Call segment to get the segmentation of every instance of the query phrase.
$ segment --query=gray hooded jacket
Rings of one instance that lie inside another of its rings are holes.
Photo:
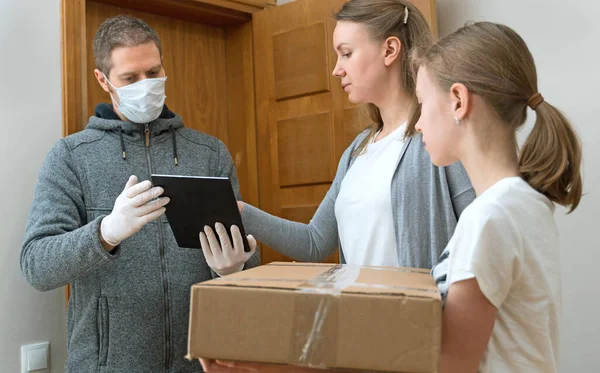
[[[101,219],[109,213],[130,175],[137,175],[140,180],[150,180],[150,173],[188,175],[221,176],[230,177],[237,198],[241,199],[235,168],[226,146],[216,138],[184,127],[181,118],[165,108],[158,119],[144,126],[120,121],[109,105],[100,104],[85,130],[60,140],[48,154],[41,169],[32,204],[21,254],[21,269],[28,282],[38,290],[45,291],[71,284],[72,290],[67,313],[67,372],[145,373],[152,372],[201,372],[199,362],[186,360],[191,285],[214,277],[200,249],[179,248],[165,216],[145,226],[137,233],[124,241],[111,253],[106,252],[99,241],[98,232]],[[246,267],[258,266],[260,258],[256,254],[246,263]]]

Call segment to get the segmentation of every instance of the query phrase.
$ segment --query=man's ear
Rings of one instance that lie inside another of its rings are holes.
[[[161,54],[160,60],[161,58],[161,68],[165,76],[166,76],[166,69],[165,69],[163,56]]]
[[[102,88],[102,89],[108,93],[111,93],[111,91],[106,78],[104,74],[98,69],[95,69],[94,72],[95,77]]]

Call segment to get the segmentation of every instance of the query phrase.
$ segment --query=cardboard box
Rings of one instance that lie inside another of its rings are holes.
[[[272,263],[226,277],[197,284],[192,287],[188,349],[188,358],[207,358],[287,364],[328,368],[407,372],[437,372],[441,341],[441,298],[436,285],[428,271],[418,269],[302,263]]]

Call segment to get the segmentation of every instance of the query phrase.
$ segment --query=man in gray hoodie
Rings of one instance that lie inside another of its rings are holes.
[[[45,291],[72,284],[67,317],[67,372],[145,372],[201,372],[198,361],[185,361],[189,315],[190,288],[192,284],[258,265],[259,259],[255,251],[255,241],[251,239],[252,253],[246,253],[235,244],[214,253],[207,260],[201,250],[178,247],[171,229],[163,214],[169,198],[161,197],[162,188],[152,186],[149,180],[152,173],[230,177],[237,199],[241,199],[235,168],[226,146],[216,138],[185,127],[180,117],[170,111],[164,103],[165,72],[163,68],[161,43],[155,31],[143,21],[125,15],[109,19],[100,26],[94,42],[97,81],[110,96],[113,104],[98,105],[85,130],[60,140],[49,153],[41,169],[32,204],[21,254],[21,269],[28,282],[38,290]],[[235,242],[241,242],[239,231],[233,232]],[[217,229],[223,239],[227,232]]]

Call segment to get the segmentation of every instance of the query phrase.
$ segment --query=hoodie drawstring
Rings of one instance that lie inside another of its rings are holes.
[[[173,125],[170,125],[169,127],[172,138],[172,143],[173,153],[174,163],[177,167],[178,165],[178,156],[176,138],[176,134]],[[119,133],[120,140],[122,152],[122,157],[125,161],[126,159],[126,152],[123,134],[123,130],[121,126],[117,128]],[[142,135],[143,137],[143,133],[142,131]]]
[[[172,137],[173,153],[174,163],[177,167],[178,163],[178,156],[177,151],[176,136],[175,131],[173,125],[171,125],[169,126]]]
[[[124,141],[123,134],[123,130],[121,125],[118,129],[120,137],[121,146],[122,150],[122,157],[125,161],[126,159],[126,153]]]

